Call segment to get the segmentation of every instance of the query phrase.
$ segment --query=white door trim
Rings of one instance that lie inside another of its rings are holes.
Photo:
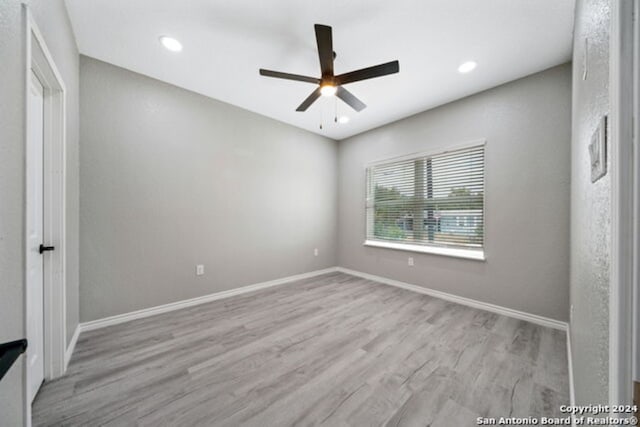
[[[28,93],[30,75],[32,70],[44,86],[44,171],[44,243],[55,246],[55,250],[46,254],[44,260],[44,378],[51,379],[61,376],[65,369],[66,329],[66,302],[65,289],[66,285],[65,266],[65,196],[66,173],[65,167],[66,151],[66,88],[43,37],[30,12],[27,5],[23,3],[23,17],[25,25],[25,101]],[[26,421],[30,423],[30,404],[27,404]],[[28,120],[25,107],[25,136]],[[28,385],[28,372],[25,368],[25,380]],[[25,297],[25,321],[26,325],[26,295]]]
[[[617,0],[611,2],[610,63],[610,128],[612,187],[612,241],[609,316],[609,404],[632,404],[632,366],[631,357],[632,347],[633,287],[634,251],[633,238],[636,227],[634,223],[634,202],[637,198],[634,186],[633,111],[633,65],[633,0]]]

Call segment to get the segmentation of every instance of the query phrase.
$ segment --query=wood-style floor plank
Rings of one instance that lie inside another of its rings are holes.
[[[33,420],[35,426],[287,426],[291,425],[362,426],[474,426],[478,417],[559,415],[558,406],[568,403],[568,380],[565,337],[562,332],[344,274],[333,273],[81,334],[65,377],[44,384],[33,404]]]

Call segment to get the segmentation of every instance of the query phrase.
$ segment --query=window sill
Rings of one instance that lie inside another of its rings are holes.
[[[400,243],[384,242],[371,240],[367,240],[362,244],[366,246],[408,251],[422,253],[454,257],[479,261],[486,261],[485,255],[483,250],[451,248],[428,246],[423,246]]]

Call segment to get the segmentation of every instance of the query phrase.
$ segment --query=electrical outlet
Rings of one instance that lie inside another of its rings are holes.
[[[319,251],[318,248],[315,248],[314,251],[314,256],[318,256],[319,255]]]
[[[413,257],[409,257],[408,260],[408,266],[414,266],[414,259]]]
[[[196,274],[197,276],[201,276],[204,275],[204,265],[196,265]]]

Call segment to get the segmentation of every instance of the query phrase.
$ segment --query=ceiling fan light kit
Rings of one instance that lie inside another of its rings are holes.
[[[358,112],[366,108],[365,104],[349,91],[342,86],[346,84],[392,74],[399,72],[399,64],[397,60],[382,64],[338,75],[334,75],[334,64],[335,52],[333,51],[332,30],[330,26],[315,24],[315,31],[322,77],[317,78],[269,70],[259,69],[260,75],[270,77],[305,82],[319,85],[300,105],[295,111],[305,112],[320,96],[336,96],[352,108]]]
[[[320,91],[322,96],[331,96],[335,95],[337,91],[337,87],[335,85],[331,84],[325,84],[321,86]]]

